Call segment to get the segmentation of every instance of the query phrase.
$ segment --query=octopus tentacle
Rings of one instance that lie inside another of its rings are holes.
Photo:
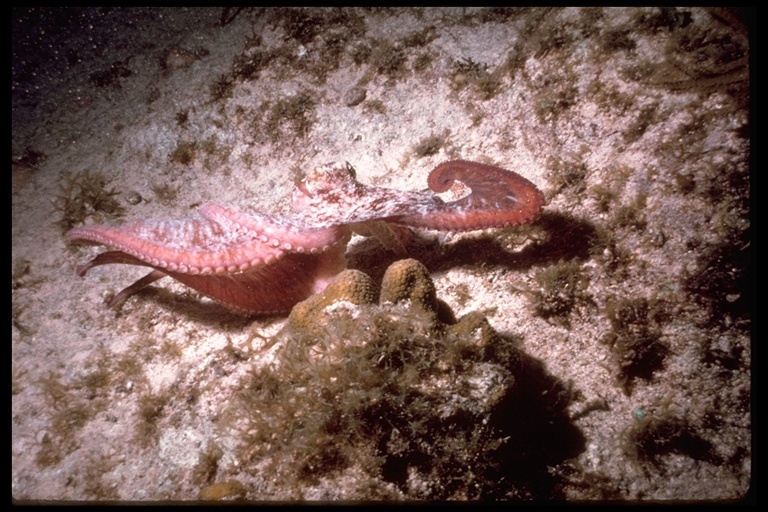
[[[118,293],[107,302],[107,306],[111,308],[122,304],[127,298],[167,275],[166,273],[159,270],[154,270],[129,286],[125,288]]]
[[[77,272],[82,278],[93,267],[110,264],[127,264],[151,267],[155,269],[118,293],[107,303],[108,307],[114,307],[122,303],[130,296],[167,275],[211,298],[240,310],[264,313],[276,313],[289,311],[293,305],[313,294],[321,291],[345,266],[345,244],[338,244],[333,248],[321,254],[309,254],[291,253],[274,262],[235,273],[212,275],[200,275],[178,272],[157,268],[143,260],[121,251],[109,251],[98,255],[87,263],[78,267]]]
[[[251,268],[244,272],[227,275],[214,275],[208,276],[184,274],[176,272],[168,272],[169,276],[211,298],[240,310],[265,314],[287,312],[297,303],[315,293],[321,292],[334,277],[346,267],[346,261],[344,255],[346,245],[339,245],[324,253],[315,254],[301,253],[290,253],[272,264]]]
[[[109,264],[127,264],[148,266],[146,263],[130,255],[120,251],[110,251],[100,254],[87,263],[77,267],[77,274],[82,277],[91,269],[97,266]],[[152,283],[168,275],[160,270],[154,270],[119,292],[107,302],[107,307],[114,307],[125,301],[128,297],[141,290]]]
[[[87,226],[73,229],[67,233],[67,239],[71,242],[88,242],[111,246],[156,268],[192,274],[222,274],[243,271],[249,268],[266,264],[283,257],[284,251],[246,235],[240,236],[225,233],[219,225],[208,222],[204,229],[197,229],[204,225],[199,219],[187,219],[187,222],[137,222],[118,228],[107,226]]]
[[[440,204],[429,210],[399,217],[392,220],[413,227],[443,230],[470,230],[514,226],[534,221],[539,216],[544,202],[544,196],[534,184],[517,173],[487,164],[457,160],[438,165],[430,174],[428,181],[430,189],[438,193],[447,191],[455,181],[461,181],[471,189],[471,194],[456,201]]]
[[[88,271],[97,266],[112,264],[121,264],[142,265],[147,266],[147,263],[121,251],[109,251],[99,254],[91,260],[83,265],[79,265],[76,269],[77,274],[81,277],[84,277]]]
[[[215,204],[207,204],[200,210],[200,214],[225,227],[226,231],[239,230],[254,235],[262,242],[287,252],[304,252],[315,253],[324,252],[344,239],[347,230],[342,226],[328,227],[315,227],[305,223],[293,222],[291,219],[262,214],[248,214],[229,209]]]

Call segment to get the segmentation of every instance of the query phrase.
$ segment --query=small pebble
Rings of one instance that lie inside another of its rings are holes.
[[[355,106],[363,102],[366,98],[367,92],[365,88],[361,87],[354,87],[349,90],[345,96],[344,100],[345,106],[351,107]]]
[[[137,205],[138,204],[142,201],[142,197],[139,193],[135,191],[130,191],[132,192],[128,192],[126,196],[126,200],[129,204],[133,205]]]

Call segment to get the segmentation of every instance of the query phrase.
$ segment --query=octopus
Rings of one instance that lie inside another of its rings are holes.
[[[397,190],[367,185],[357,181],[354,168],[346,161],[329,163],[312,169],[294,188],[291,199],[295,213],[285,216],[241,212],[215,204],[204,205],[195,216],[179,220],[141,220],[119,226],[89,225],[74,228],[65,234],[68,242],[103,245],[114,248],[77,267],[77,272],[81,277],[94,267],[110,264],[126,264],[153,268],[151,272],[115,295],[108,302],[109,307],[117,306],[135,293],[167,275],[200,293],[233,308],[256,314],[282,314],[311,295],[319,293],[346,267],[346,249],[352,235],[375,236],[387,248],[406,255],[413,228],[460,232],[522,225],[536,220],[542,209],[545,197],[532,182],[514,172],[491,165],[460,160],[439,164],[428,176],[429,192]],[[456,181],[463,183],[472,193],[454,201],[445,201],[436,194],[448,191]]]

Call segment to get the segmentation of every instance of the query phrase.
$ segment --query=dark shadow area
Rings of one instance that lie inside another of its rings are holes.
[[[195,292],[190,290],[190,293],[176,293],[164,287],[164,283],[171,283],[170,278],[166,278],[163,282],[146,288],[137,292],[127,302],[116,307],[116,315],[129,317],[135,314],[134,311],[137,307],[136,302],[145,301],[157,306],[169,315],[181,315],[187,319],[205,326],[234,333],[241,332],[243,328],[252,324],[257,318],[266,324],[283,319],[287,315],[258,315],[246,312],[241,312],[207,298],[203,299]],[[99,307],[107,308],[107,304],[100,304]]]
[[[562,499],[556,493],[563,483],[549,469],[583,452],[586,446],[586,440],[579,429],[574,426],[566,410],[573,398],[571,388],[547,372],[543,363],[519,349],[511,347],[511,343],[505,336],[501,342],[487,349],[488,356],[501,364],[505,362],[515,379],[515,386],[499,403],[490,414],[488,425],[506,440],[493,454],[496,463],[486,466],[486,480],[500,482],[499,490],[504,490],[503,482],[514,483],[515,489],[521,491],[516,497],[527,499]],[[498,494],[494,488],[489,490],[484,499],[500,499],[509,498],[509,494]]]
[[[750,309],[756,302],[754,271],[755,261],[751,248],[751,238],[750,229],[732,234],[721,243],[708,245],[702,248],[699,258],[700,271],[685,277],[684,284],[685,290],[690,293],[693,299],[707,308],[710,326],[725,329],[737,328],[747,330],[750,324],[751,313]]]
[[[684,418],[677,417],[670,415],[656,418],[648,418],[633,425],[627,436],[628,444],[631,448],[631,454],[638,460],[644,463],[649,463],[657,468],[661,467],[663,458],[670,454],[682,455],[698,461],[704,461],[714,465],[722,465],[726,461],[719,455],[711,442],[701,436],[694,425]]]
[[[564,499],[559,490],[563,487],[562,477],[550,469],[584,452],[586,441],[580,430],[573,425],[565,409],[572,400],[571,390],[561,381],[547,372],[542,362],[522,352],[510,337],[498,337],[494,344],[486,348],[483,360],[488,363],[501,365],[513,373],[514,385],[483,415],[455,414],[443,419],[435,413],[415,431],[412,427],[413,418],[402,410],[389,409],[386,399],[367,410],[369,426],[377,439],[378,456],[382,457],[381,478],[395,484],[407,495],[413,493],[411,474],[414,469],[434,482],[433,498],[446,499],[459,493],[469,500],[553,500]]]
[[[445,271],[452,268],[479,266],[486,268],[500,267],[512,270],[522,270],[534,267],[543,267],[559,261],[586,260],[596,251],[602,250],[597,230],[592,223],[571,216],[555,212],[544,213],[534,225],[542,234],[537,236],[534,242],[519,252],[511,253],[502,243],[499,230],[489,230],[480,237],[461,240],[453,244],[441,245],[421,234],[408,249],[409,256],[421,262],[432,272]],[[370,238],[356,244],[348,254],[348,268],[364,271],[378,283],[388,266],[403,257],[383,248],[376,239]]]

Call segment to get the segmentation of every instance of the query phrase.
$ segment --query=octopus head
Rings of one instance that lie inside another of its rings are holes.
[[[338,161],[316,167],[305,176],[296,186],[292,194],[292,205],[297,210],[303,210],[326,197],[344,193],[353,190],[358,184],[355,170],[348,161]]]

